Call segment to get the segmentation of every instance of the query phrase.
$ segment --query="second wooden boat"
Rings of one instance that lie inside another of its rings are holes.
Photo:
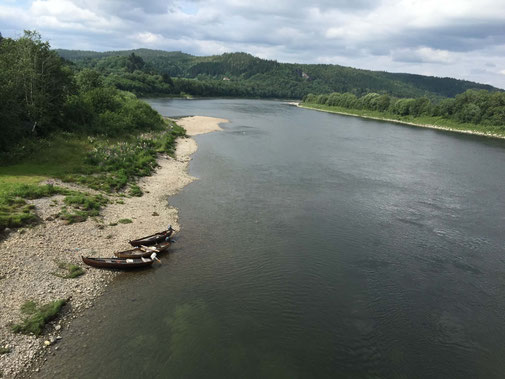
[[[129,243],[133,246],[137,247],[142,245],[145,246],[150,246],[158,243],[165,242],[169,242],[174,229],[169,224],[167,230],[148,236],[133,240],[130,240]]]
[[[140,246],[133,249],[127,250],[125,251],[115,252],[114,255],[119,258],[133,258],[150,257],[153,252],[158,253],[164,252],[170,247],[171,243],[169,242],[164,242],[149,246]]]

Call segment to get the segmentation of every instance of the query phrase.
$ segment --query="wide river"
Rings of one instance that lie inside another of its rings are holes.
[[[301,109],[276,101],[215,99],[211,100],[148,100],[161,114],[169,116],[201,115],[227,118],[222,131],[196,137],[199,147],[190,166],[190,174],[200,178],[167,202],[179,208],[182,228],[172,252],[151,270],[119,275],[93,309],[75,322],[37,377],[82,378],[404,378],[499,378],[505,375],[505,141],[387,123]]]

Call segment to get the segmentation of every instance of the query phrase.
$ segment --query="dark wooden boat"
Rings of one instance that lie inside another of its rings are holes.
[[[170,237],[174,230],[169,224],[167,230],[148,236],[133,240],[128,241],[133,247],[143,246],[152,246],[152,245],[167,241],[170,241]]]
[[[167,242],[163,242],[150,246],[140,246],[133,249],[128,250],[119,252],[115,252],[114,255],[119,258],[131,258],[150,257],[153,252],[158,253],[164,252],[170,247],[171,243],[168,241]]]
[[[131,269],[147,267],[153,264],[154,259],[148,258],[129,259],[119,258],[100,258],[86,257],[82,256],[83,262],[88,265],[99,268],[120,269]]]

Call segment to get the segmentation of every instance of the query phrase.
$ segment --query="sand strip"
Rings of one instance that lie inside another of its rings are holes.
[[[112,202],[102,211],[103,226],[93,220],[69,225],[51,216],[58,212],[62,204],[63,196],[33,200],[38,215],[45,221],[34,227],[11,233],[0,245],[0,347],[8,346],[10,353],[0,355],[0,376],[13,377],[18,373],[36,370],[39,365],[43,363],[44,355],[58,348],[57,341],[46,348],[43,341],[56,341],[58,337],[65,337],[64,330],[69,327],[71,319],[76,317],[82,310],[92,307],[94,301],[104,290],[109,282],[120,273],[90,268],[82,263],[81,256],[113,256],[113,252],[129,249],[128,240],[163,230],[170,224],[179,231],[177,208],[169,207],[166,199],[196,179],[188,175],[187,170],[191,156],[197,149],[197,143],[191,138],[177,140],[176,159],[165,156],[158,159],[159,167],[154,176],[142,178],[138,183],[145,194],[141,197],[123,198],[111,197]],[[41,304],[61,298],[72,298],[66,307],[63,318],[48,325],[45,334],[39,338],[12,333],[7,324],[21,321],[20,307],[26,300],[34,300]],[[190,136],[221,130],[219,124],[228,120],[197,116],[178,120],[178,124],[186,128]],[[64,279],[51,274],[57,271],[57,262],[76,263],[85,268],[86,274],[74,279]],[[109,225],[125,218],[133,220],[131,224]]]

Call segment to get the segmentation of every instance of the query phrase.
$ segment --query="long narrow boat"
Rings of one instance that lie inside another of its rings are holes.
[[[82,259],[85,264],[98,268],[121,269],[133,269],[138,268],[147,267],[153,264],[155,258],[142,258],[134,259],[112,258],[102,258],[86,257],[82,256]]]
[[[149,246],[140,246],[133,249],[127,250],[125,251],[115,252],[114,255],[119,258],[131,258],[150,257],[153,252],[158,253],[164,252],[170,247],[171,243],[168,241]]]
[[[157,233],[156,233],[152,235],[129,241],[130,244],[135,247],[142,246],[150,246],[161,242],[170,241],[170,237],[175,229],[173,229],[170,224],[167,229],[167,230]]]

